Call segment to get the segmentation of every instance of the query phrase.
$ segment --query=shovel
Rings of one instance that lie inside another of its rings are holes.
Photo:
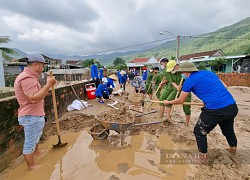
[[[52,91],[52,97],[53,101],[54,113],[56,125],[57,130],[58,142],[58,143],[54,145],[53,143],[53,148],[61,147],[67,145],[67,141],[66,143],[62,143],[61,140],[60,135],[59,122],[58,118],[57,105],[56,100],[55,91],[54,84],[51,89]],[[50,78],[51,77],[53,77],[53,75],[52,71],[49,71]]]
[[[191,105],[204,106],[204,104],[203,103],[189,102],[185,102],[182,104],[174,104],[177,105]],[[144,101],[146,102],[159,103],[164,103],[164,101],[160,101],[156,100],[145,99]]]

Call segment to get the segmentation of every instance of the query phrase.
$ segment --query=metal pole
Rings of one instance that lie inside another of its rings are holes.
[[[178,63],[179,61],[178,58],[179,60],[179,56],[180,42],[180,35],[177,35],[177,42],[176,55],[176,59]]]

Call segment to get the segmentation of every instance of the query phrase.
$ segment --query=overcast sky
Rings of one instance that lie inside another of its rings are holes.
[[[201,34],[217,30],[217,29],[234,23],[240,20],[250,16],[250,0],[0,0],[0,36],[10,36],[12,42],[4,45],[6,47],[14,47],[29,53],[34,52],[52,53],[57,54],[59,53],[71,55],[75,54],[82,55],[92,53],[98,50],[110,49],[172,37],[170,34],[159,35],[160,30],[167,30],[174,34],[187,35],[194,35]],[[134,50],[132,48],[124,50]],[[144,45],[139,48],[145,48]]]

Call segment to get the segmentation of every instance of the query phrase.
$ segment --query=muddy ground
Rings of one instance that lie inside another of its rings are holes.
[[[188,166],[184,176],[185,179],[250,179],[250,173],[250,119],[249,115],[250,111],[250,88],[246,87],[229,87],[230,92],[232,93],[237,102],[239,109],[239,113],[235,120],[235,130],[238,140],[238,154],[235,156],[230,155],[225,149],[228,145],[218,126],[208,135],[209,157],[209,162],[205,165],[199,165],[196,163],[183,163]],[[100,104],[96,100],[88,101],[94,106],[80,111],[74,111],[66,113],[60,119],[60,128],[63,134],[79,132],[90,128],[100,119],[110,119],[125,123],[124,118],[134,115],[139,116],[134,119],[135,123],[142,123],[162,120],[158,118],[157,112],[148,115],[140,116],[141,112],[142,108],[138,106],[132,106],[133,110],[129,110],[129,104],[138,105],[135,103],[142,98],[130,94],[133,94],[131,87],[128,87],[129,95],[115,96],[114,99],[119,101],[119,104],[114,105],[121,110],[116,110],[104,104]],[[174,109],[172,118],[170,124],[165,125],[161,123],[156,125],[134,127],[125,133],[125,137],[141,136],[142,132],[149,132],[153,138],[157,139],[146,142],[146,150],[154,152],[158,149],[157,138],[165,137],[169,137],[174,145],[174,149],[185,151],[192,154],[197,154],[197,148],[195,138],[192,131],[200,113],[200,107],[196,106],[192,106],[192,115],[189,128],[183,124],[184,116],[181,106],[177,105]],[[120,136],[117,134],[111,134],[107,140],[103,141],[94,141],[90,143],[89,147],[96,149],[100,149],[103,151],[110,151],[120,147]],[[147,162],[152,168],[156,168],[162,175],[155,179],[170,179],[168,169],[164,166],[162,167],[160,163],[155,163],[157,159],[147,159]],[[50,137],[56,134],[56,129],[54,123],[46,123],[46,127],[44,131],[43,140],[46,143]],[[126,174],[128,172],[131,165],[127,163],[119,162],[116,167],[119,171],[118,173]],[[144,113],[159,109],[158,104],[153,104],[149,110],[144,109]],[[12,166],[3,173],[5,178],[18,164]],[[108,175],[109,179],[124,179],[123,176],[117,176],[117,174]],[[192,98],[194,102],[200,102],[194,95]],[[128,147],[122,147],[126,149],[125,154]],[[126,112],[124,115],[124,108]]]

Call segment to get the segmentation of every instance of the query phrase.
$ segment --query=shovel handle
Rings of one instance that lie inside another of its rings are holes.
[[[52,95],[53,104],[54,112],[55,119],[57,131],[58,136],[60,136],[59,122],[58,117],[57,105],[56,101],[55,90],[54,85],[51,87]],[[49,74],[49,75],[52,79],[53,76],[53,73],[50,69]]]
[[[177,105],[191,105],[204,106],[204,104],[203,103],[189,102],[185,102],[182,104],[174,104]],[[158,103],[164,103],[164,101],[153,100],[149,100],[149,102]]]

